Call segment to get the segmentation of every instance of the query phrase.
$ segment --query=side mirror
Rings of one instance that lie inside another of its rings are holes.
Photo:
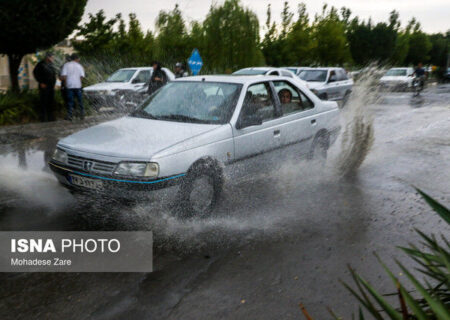
[[[236,128],[239,129],[245,128],[251,126],[260,125],[263,123],[262,118],[260,115],[254,114],[250,114],[252,115],[244,115],[239,119],[237,125],[236,123]]]
[[[132,84],[134,84],[141,83],[140,79],[136,78],[132,80]]]

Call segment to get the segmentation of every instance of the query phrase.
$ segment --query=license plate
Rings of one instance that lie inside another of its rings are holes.
[[[75,175],[70,175],[70,178],[71,184],[82,187],[95,190],[103,190],[103,183],[101,180],[93,179],[88,178]]]

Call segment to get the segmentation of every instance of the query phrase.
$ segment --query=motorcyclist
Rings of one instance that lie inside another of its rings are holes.
[[[423,67],[423,66],[422,62],[419,62],[416,69],[414,71],[413,76],[415,76],[418,80],[421,88],[423,89],[424,85],[424,83],[426,76],[427,75],[425,70]]]
[[[181,62],[177,62],[175,66],[175,78],[186,77],[188,76],[188,72],[185,71]]]

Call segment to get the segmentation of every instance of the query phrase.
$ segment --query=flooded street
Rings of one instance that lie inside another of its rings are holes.
[[[0,273],[0,319],[260,319],[301,319],[300,301],[315,320],[330,318],[327,307],[346,319],[358,311],[356,301],[338,280],[351,281],[347,266],[351,265],[383,293],[392,293],[395,289],[374,256],[375,251],[395,270],[392,257],[396,256],[407,265],[412,265],[396,247],[419,241],[414,228],[430,233],[450,234],[448,228],[412,188],[420,188],[448,207],[450,202],[450,85],[435,85],[427,88],[419,97],[413,98],[410,92],[380,93],[374,104],[367,105],[355,100],[348,103],[360,103],[358,112],[371,119],[370,127],[356,128],[364,138],[358,148],[341,136],[330,151],[326,166],[308,161],[284,161],[274,170],[227,181],[219,207],[210,218],[182,220],[171,211],[171,192],[158,191],[151,195],[148,201],[125,203],[108,199],[92,199],[87,195],[75,197],[58,183],[46,165],[58,139],[80,129],[107,119],[103,117],[93,117],[84,122],[61,122],[0,128],[0,230],[47,230],[152,230],[154,235],[154,272],[146,274],[130,273]],[[357,172],[351,172],[347,166],[357,166],[362,162]]]

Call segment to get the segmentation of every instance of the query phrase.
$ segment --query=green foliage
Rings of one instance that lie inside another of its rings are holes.
[[[322,15],[316,15],[313,27],[313,34],[314,46],[313,50],[316,61],[321,65],[340,65],[351,61],[351,57],[349,48],[347,44],[347,40],[345,32],[345,24],[341,21],[336,8],[332,7],[327,11],[327,5],[323,5]]]
[[[405,267],[400,262],[396,261],[399,267],[415,290],[414,295],[405,287],[388,267],[377,257],[383,267],[397,289],[396,295],[400,304],[396,308],[389,303],[376,291],[372,285],[350,268],[351,275],[356,285],[356,290],[344,282],[345,287],[353,294],[363,307],[376,319],[399,319],[450,319],[450,243],[446,237],[442,235],[442,244],[433,236],[428,236],[418,230],[417,231],[422,240],[420,249],[416,246],[411,244],[408,248],[401,248],[406,254],[416,262],[418,266],[417,270],[425,277],[424,284]],[[436,213],[440,215],[443,220],[450,224],[450,210],[422,191],[417,190]],[[360,308],[360,320],[365,318]]]
[[[19,91],[18,80],[17,75],[22,57],[26,54],[35,52],[39,49],[46,49],[65,39],[76,27],[82,17],[87,0],[78,0],[80,1],[66,0],[51,1],[43,0],[2,0],[0,4],[0,54],[7,54],[9,59],[11,83],[13,91]]]
[[[10,91],[4,93],[0,93],[0,125],[8,125],[38,121],[39,99],[39,94],[37,90],[28,90],[18,93]],[[57,115],[62,115],[64,111],[64,104],[61,96],[59,92],[55,92],[55,110]]]
[[[173,65],[177,62],[186,60],[193,48],[189,45],[189,41],[184,19],[177,3],[172,11],[160,11],[156,21],[156,26],[158,33],[159,31],[156,41],[156,60],[163,61],[167,64]]]
[[[259,23],[255,13],[241,6],[240,0],[227,0],[220,6],[211,6],[210,10],[203,24],[203,37],[202,42],[203,46],[199,48],[205,63],[212,70],[219,72],[230,71],[249,66],[257,66],[264,63],[263,55],[259,48]]]

